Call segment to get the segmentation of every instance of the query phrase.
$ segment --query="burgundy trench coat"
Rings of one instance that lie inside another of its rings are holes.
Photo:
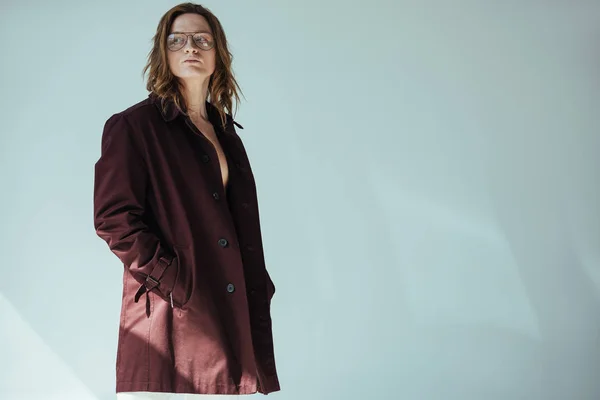
[[[116,392],[137,391],[210,394],[235,394],[268,393],[280,390],[275,364],[270,313],[270,306],[275,287],[265,267],[255,181],[244,146],[233,125],[241,126],[228,115],[226,125],[222,126],[216,108],[207,102],[208,116],[226,156],[229,169],[229,179],[226,192],[215,147],[171,102],[166,112],[161,112],[159,99],[151,92],[148,98],[112,116],[106,121],[102,136],[101,156],[95,165],[94,196],[94,224],[97,233],[124,265],[122,303],[116,365]]]

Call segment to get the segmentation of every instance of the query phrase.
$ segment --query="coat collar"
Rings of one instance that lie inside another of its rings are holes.
[[[154,92],[150,92],[148,96],[151,102],[156,106],[164,120],[167,122],[174,120],[181,112],[177,108],[173,101],[169,100],[164,100],[166,105],[165,110],[162,109],[162,101]],[[238,123],[232,118],[230,114],[226,114],[226,126],[222,125],[219,113],[216,107],[206,100],[206,107],[209,121],[214,125],[217,125],[225,131],[233,123],[241,129],[244,127]]]

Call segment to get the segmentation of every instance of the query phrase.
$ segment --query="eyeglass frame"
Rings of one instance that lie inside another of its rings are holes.
[[[216,43],[214,39],[214,35],[210,32],[206,31],[186,32],[182,32],[176,31],[178,32],[172,32],[167,35],[167,46],[166,46],[169,51],[175,52],[180,50],[186,46],[188,42],[190,35],[194,44],[200,49],[204,51],[209,51],[215,47]],[[212,45],[210,48],[206,49],[198,45],[194,39],[194,35],[201,33],[208,34],[213,38],[210,42]],[[171,35],[175,35],[177,34],[185,35],[185,41],[181,47],[175,50],[170,49],[168,44],[168,40]]]

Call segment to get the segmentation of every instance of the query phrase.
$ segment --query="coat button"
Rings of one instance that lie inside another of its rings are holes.
[[[209,155],[205,154],[202,156],[202,160],[204,163],[208,163],[210,159]]]
[[[243,204],[242,202],[242,206],[245,210],[246,209],[249,207],[249,204],[245,202]]]
[[[219,195],[217,192],[215,192],[212,194],[214,199],[217,200],[219,200],[220,196]]]
[[[219,238],[218,244],[222,247],[226,247],[228,245],[228,241],[226,239],[222,238],[220,240]]]
[[[227,290],[229,293],[233,293],[235,289],[235,286],[231,283],[230,282],[227,286]]]
[[[246,248],[248,251],[254,251],[254,247],[250,245],[247,245]]]

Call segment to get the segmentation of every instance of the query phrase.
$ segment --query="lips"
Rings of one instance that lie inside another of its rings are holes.
[[[185,63],[189,63],[200,62],[200,60],[196,59],[188,59],[183,62]]]

